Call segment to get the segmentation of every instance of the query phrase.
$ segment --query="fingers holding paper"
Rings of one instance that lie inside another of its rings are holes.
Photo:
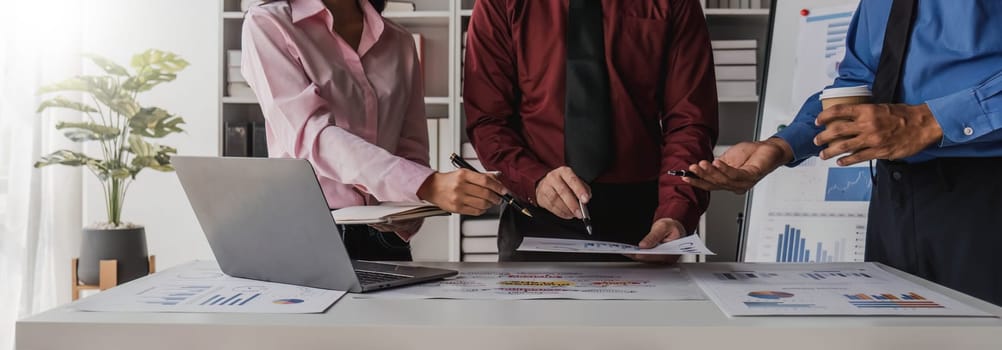
[[[668,218],[663,218],[654,222],[650,231],[639,244],[640,249],[651,249],[661,244],[676,240],[685,236],[686,231],[683,225],[676,220]],[[678,260],[679,255],[657,255],[635,254],[626,254],[626,256],[634,260],[647,263],[673,264]]]

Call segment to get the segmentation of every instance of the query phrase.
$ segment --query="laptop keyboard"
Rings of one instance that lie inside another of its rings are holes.
[[[356,270],[357,277],[362,285],[380,284],[399,280],[404,279],[411,278],[412,276],[369,271],[361,270]]]

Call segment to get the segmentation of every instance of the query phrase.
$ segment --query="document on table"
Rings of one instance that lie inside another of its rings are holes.
[[[644,265],[616,266],[598,266],[585,264],[578,267],[564,265],[545,268],[506,268],[494,266],[463,265],[457,276],[443,280],[355,296],[355,298],[401,299],[480,299],[503,300],[546,299],[636,300],[705,300],[704,294],[676,267]]]
[[[691,235],[674,241],[661,244],[653,248],[647,249],[642,249],[635,245],[613,242],[584,240],[530,237],[524,237],[523,241],[517,250],[522,251],[577,253],[637,254],[654,255],[674,255],[693,254],[714,255],[697,235]]]
[[[989,317],[993,316],[890,273],[872,263],[798,264],[761,264],[716,263],[712,264],[691,264],[684,267],[686,272],[716,304],[723,312],[731,316],[805,315],[816,316],[841,315],[848,316],[876,315],[889,316],[956,316]]]
[[[75,305],[77,309],[84,311],[111,312],[160,312],[219,313],[286,313],[290,314],[309,313],[322,313],[343,296],[346,292],[311,288],[230,277],[222,273],[217,264],[211,261],[197,261],[163,271],[83,299]]]

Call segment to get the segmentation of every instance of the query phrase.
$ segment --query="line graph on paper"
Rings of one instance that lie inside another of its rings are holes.
[[[827,184],[825,196],[825,202],[865,202],[871,199],[872,181],[868,167],[857,167],[841,168],[837,167],[828,169]]]

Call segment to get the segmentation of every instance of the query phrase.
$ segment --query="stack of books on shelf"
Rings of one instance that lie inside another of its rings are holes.
[[[770,8],[772,0],[705,0],[706,8],[718,8],[741,9],[753,9]]]
[[[746,99],[755,99],[757,95],[757,40],[721,40],[712,42],[713,53],[718,96],[721,100]]]
[[[480,217],[463,216],[460,229],[461,233],[461,254],[462,261],[479,262],[498,262],[497,234],[500,221],[500,207],[496,206]],[[461,156],[477,169],[483,171],[483,166],[470,142],[462,143]]]
[[[416,7],[415,3],[411,2],[399,1],[387,1],[383,12],[412,12],[416,11]]]
[[[241,72],[241,50],[227,50],[227,96],[234,97],[243,97],[252,98],[254,94]]]

